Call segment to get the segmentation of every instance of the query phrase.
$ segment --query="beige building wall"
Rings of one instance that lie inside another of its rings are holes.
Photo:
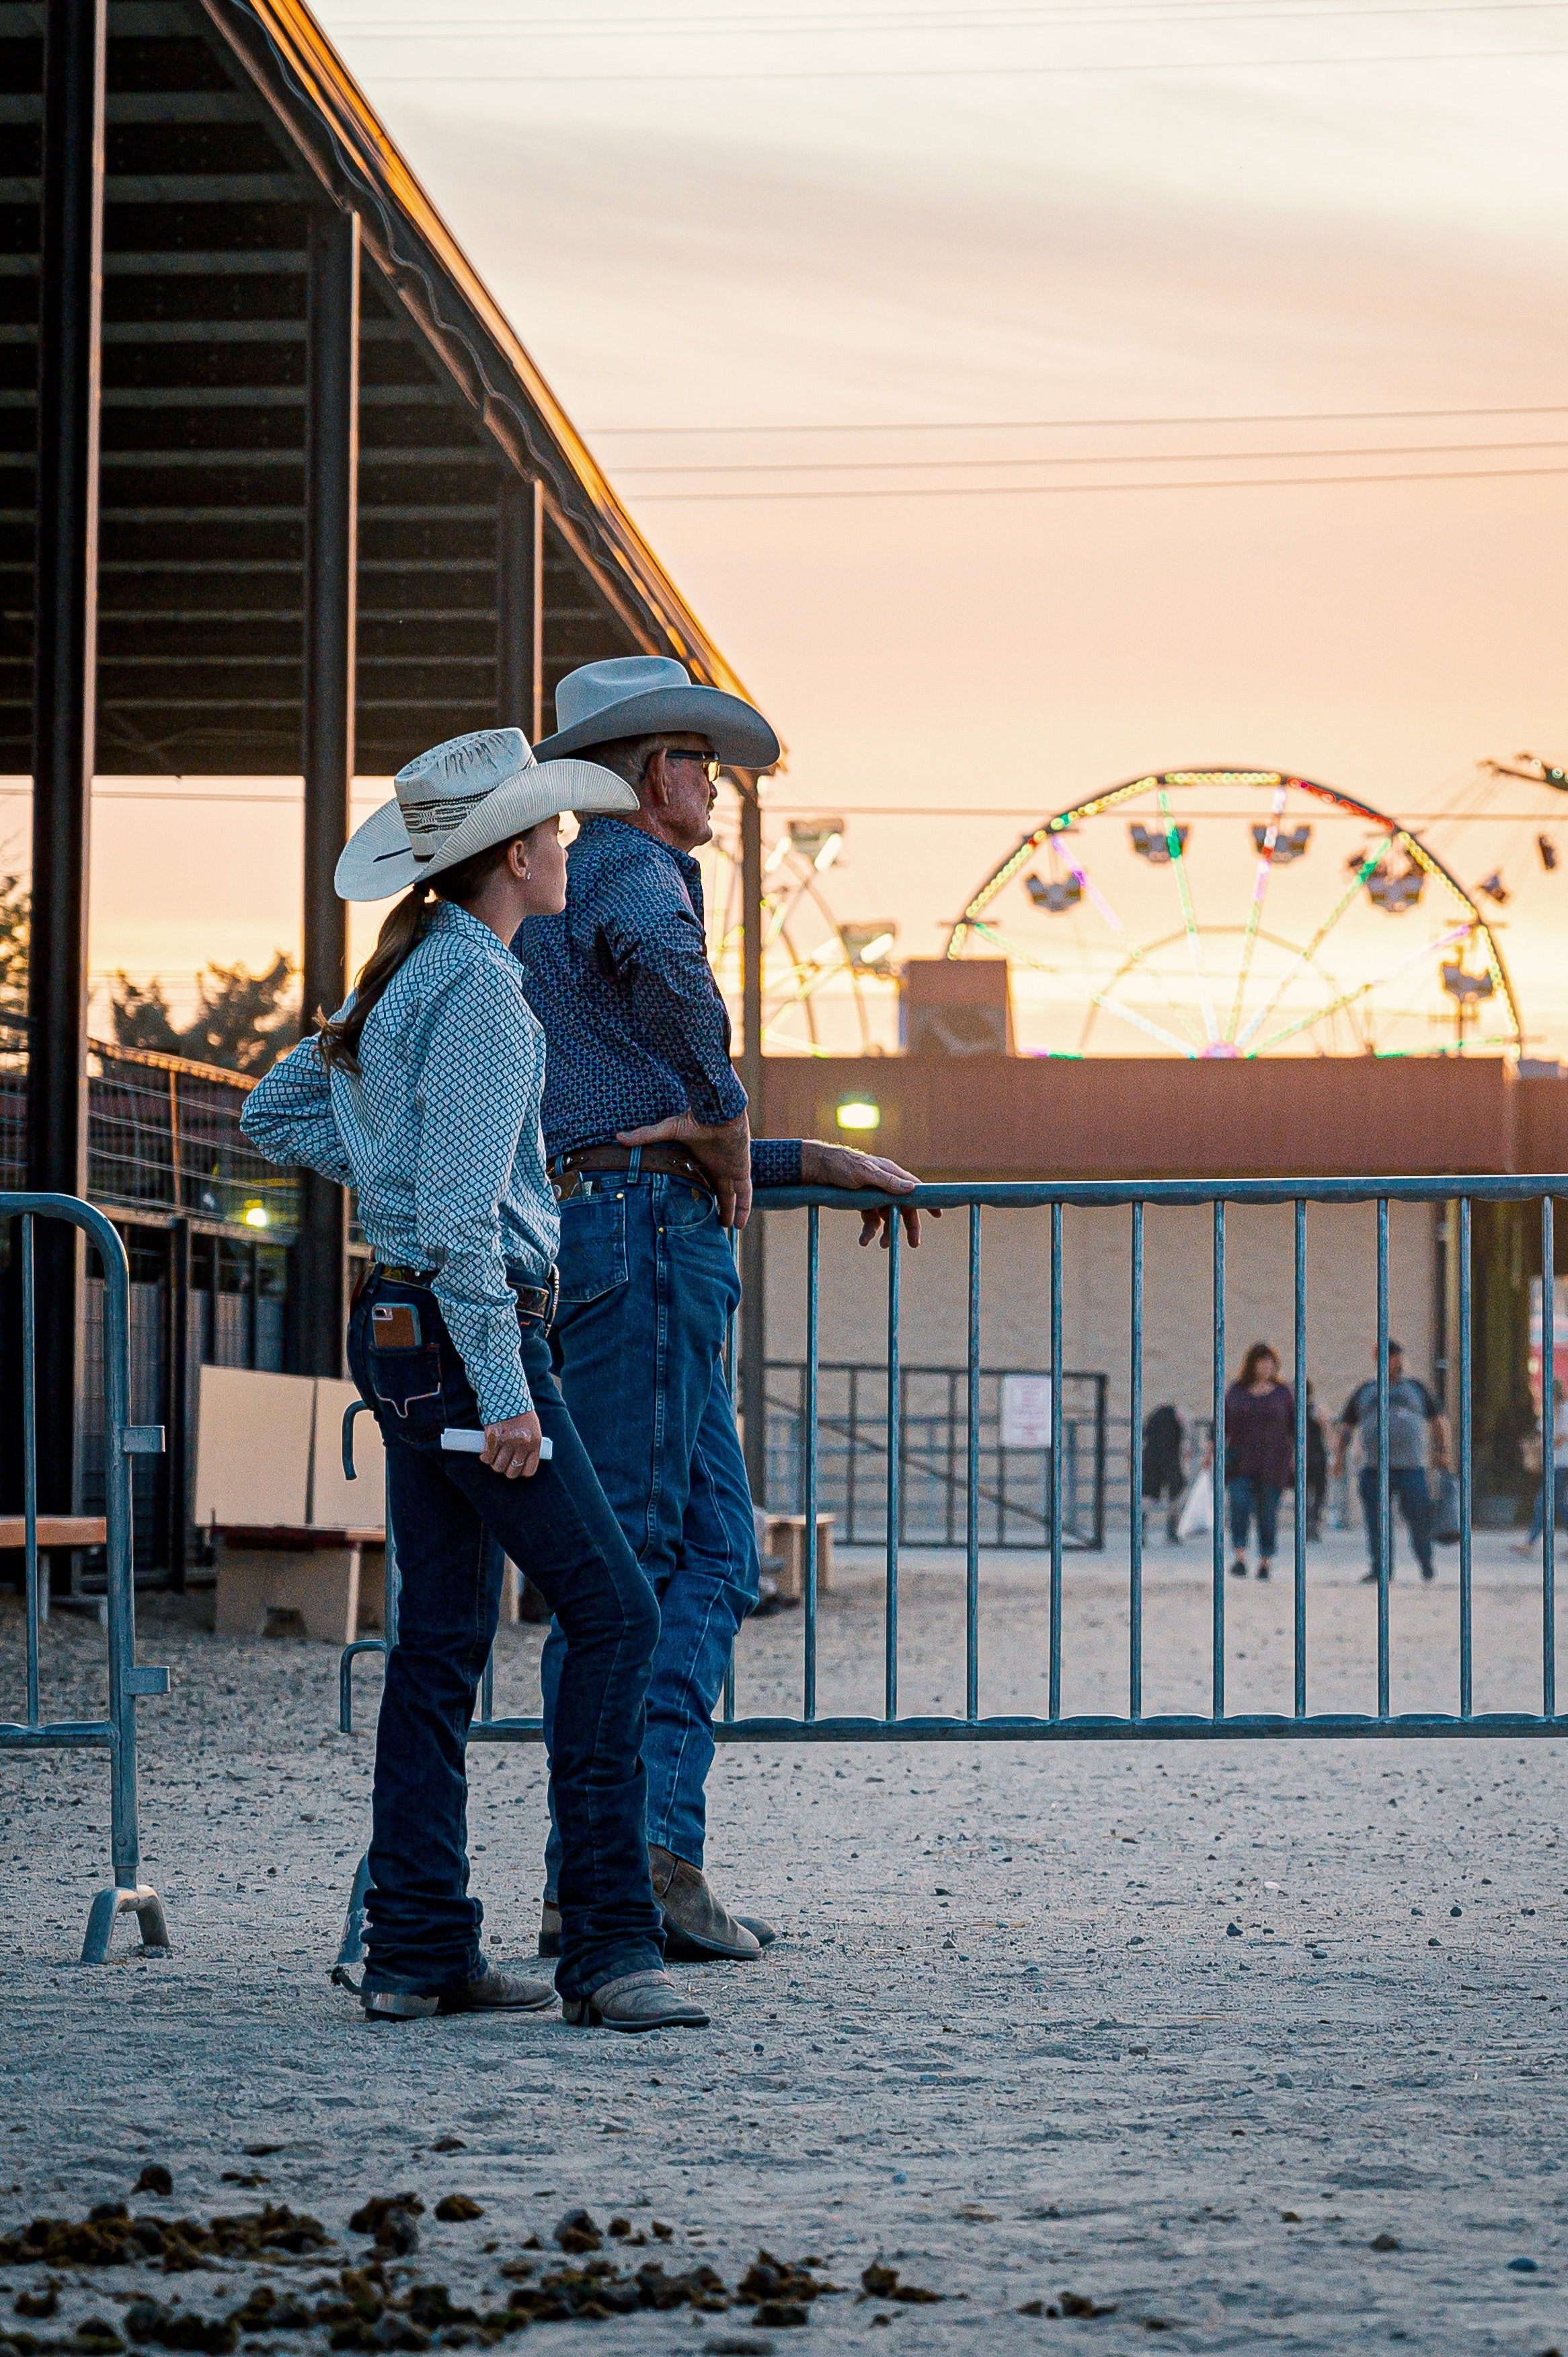
[[[1187,1422],[1208,1415],[1211,1397],[1212,1303],[1209,1208],[1149,1209],[1145,1216],[1144,1412],[1168,1400]],[[1374,1365],[1376,1329],[1376,1209],[1372,1203],[1307,1210],[1308,1371],[1318,1404],[1332,1416]],[[1129,1397],[1130,1211],[1068,1211],[1064,1214],[1064,1362],[1067,1370],[1105,1372],[1112,1415],[1126,1415]],[[1048,1370],[1050,1354],[1050,1212],[988,1210],[983,1221],[982,1361],[986,1366]],[[1279,1351],[1288,1381],[1293,1353],[1294,1209],[1231,1205],[1227,1211],[1227,1358],[1233,1375],[1249,1343],[1265,1340]],[[927,1223],[919,1251],[903,1253],[902,1351],[906,1363],[962,1366],[966,1353],[968,1218],[962,1211]],[[821,1358],[884,1364],[887,1332],[886,1254],[857,1249],[858,1217],[822,1212]],[[1410,1371],[1434,1383],[1437,1206],[1393,1204],[1390,1211],[1390,1316],[1391,1334],[1404,1344]],[[768,1214],[768,1356],[797,1360],[805,1354],[805,1213]]]

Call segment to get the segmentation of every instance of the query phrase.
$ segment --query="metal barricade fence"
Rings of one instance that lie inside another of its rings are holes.
[[[91,1905],[81,1962],[105,1962],[116,1916],[135,1912],[145,1948],[169,1948],[164,1909],[156,1890],[140,1880],[135,1707],[138,1697],[168,1692],[167,1668],[135,1663],[131,1458],[162,1453],[163,1428],[130,1423],[130,1276],[126,1252],[117,1231],[100,1211],[73,1196],[0,1191],[0,1221],[17,1222],[21,1323],[21,1447],[23,1504],[20,1536],[25,1554],[26,1721],[0,1724],[0,1748],[27,1751],[102,1748],[110,1754],[112,1884],[101,1889]],[[48,1605],[40,1568],[40,1522],[48,1540],[48,1518],[38,1514],[37,1469],[35,1225],[39,1219],[63,1221],[81,1230],[98,1254],[102,1270],[102,1373],[108,1711],[104,1719],[46,1720],[40,1715],[40,1620]]]
[[[819,1710],[817,1515],[821,1503],[821,1211],[872,1208],[880,1199],[800,1187],[765,1190],[759,1210],[806,1210],[806,1346],[802,1375],[804,1585],[800,1716],[736,1716],[731,1672],[714,1732],[727,1741],[1034,1740],[1504,1737],[1568,1733],[1556,1696],[1555,1516],[1545,1514],[1541,1544],[1539,1710],[1477,1711],[1474,1702],[1474,1505],[1472,1211],[1477,1201],[1538,1204],[1542,1270],[1554,1271],[1554,1197],[1568,1192],[1568,1177],[961,1184],[920,1187],[911,1204],[967,1214],[967,1319],[963,1567],[964,1707],[961,1714],[902,1715],[899,1705],[899,1580],[902,1522],[902,1243],[896,1227],[886,1259],[886,1344],[883,1450],[889,1490],[883,1551],[882,1715],[824,1715]],[[1212,1354],[1212,1430],[1225,1432],[1227,1211],[1231,1206],[1290,1206],[1294,1215],[1293,1480],[1298,1500],[1305,1494],[1308,1323],[1306,1215],[1310,1204],[1375,1206],[1375,1471],[1376,1709],[1310,1711],[1305,1517],[1296,1512],[1291,1573],[1291,1709],[1234,1712],[1227,1706],[1227,1569],[1223,1513],[1214,1512],[1208,1612],[1208,1709],[1154,1713],[1144,1708],[1144,1535],[1139,1512],[1128,1516],[1125,1712],[1068,1713],[1062,1708],[1064,1513],[1059,1484],[1051,1501],[1047,1541],[1044,1712],[983,1716],[980,1706],[980,1567],[983,1487],[981,1477],[981,1278],[984,1214],[1035,1208],[1049,1211],[1049,1360],[1053,1448],[1062,1449],[1064,1215],[1074,1209],[1129,1211],[1129,1494],[1136,1504],[1143,1478],[1145,1220],[1150,1209],[1207,1207],[1211,1214],[1206,1342]],[[1407,1203],[1449,1206],[1456,1222],[1456,1331],[1450,1361],[1456,1392],[1458,1517],[1457,1630],[1452,1710],[1392,1710],[1390,1399],[1390,1206]],[[470,1739],[533,1742],[542,1735],[538,1717],[494,1716],[492,1660]],[[1553,1498],[1556,1453],[1552,1380],[1543,1380],[1540,1432],[1545,1498]],[[1541,1287],[1541,1366],[1555,1365],[1553,1286]]]

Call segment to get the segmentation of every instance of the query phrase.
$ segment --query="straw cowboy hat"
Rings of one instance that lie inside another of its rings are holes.
[[[740,697],[693,682],[685,666],[673,659],[640,656],[601,661],[580,667],[560,681],[555,696],[557,732],[538,747],[541,759],[554,759],[615,740],[665,734],[701,734],[708,738],[719,761],[751,770],[768,769],[780,758],[779,741],[763,716]]]
[[[338,858],[334,888],[346,902],[375,901],[392,897],[564,812],[632,813],[639,805],[631,786],[590,760],[538,759],[520,729],[506,727],[474,732],[446,741],[414,759],[395,775],[395,799],[382,805],[359,828]]]

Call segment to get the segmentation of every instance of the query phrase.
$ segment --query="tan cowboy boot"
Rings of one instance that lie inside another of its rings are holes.
[[[730,1915],[712,1893],[701,1870],[662,1847],[650,1844],[649,1857],[654,1896],[663,1912],[667,1954],[683,1958],[756,1959],[761,1953],[762,1943],[756,1933]]]

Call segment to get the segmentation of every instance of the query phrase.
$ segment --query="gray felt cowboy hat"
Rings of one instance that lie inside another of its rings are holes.
[[[665,734],[700,734],[709,739],[717,760],[748,770],[769,769],[779,758],[780,747],[775,732],[760,713],[740,697],[693,682],[685,666],[674,659],[638,656],[602,661],[580,667],[561,680],[554,697],[558,730],[537,748],[541,759],[552,759],[616,740]]]
[[[519,728],[508,727],[473,732],[439,744],[406,765],[394,778],[395,795],[360,827],[338,858],[334,886],[340,899],[355,902],[386,899],[564,812],[630,813],[639,806],[631,786],[592,761],[568,759],[540,761]]]

